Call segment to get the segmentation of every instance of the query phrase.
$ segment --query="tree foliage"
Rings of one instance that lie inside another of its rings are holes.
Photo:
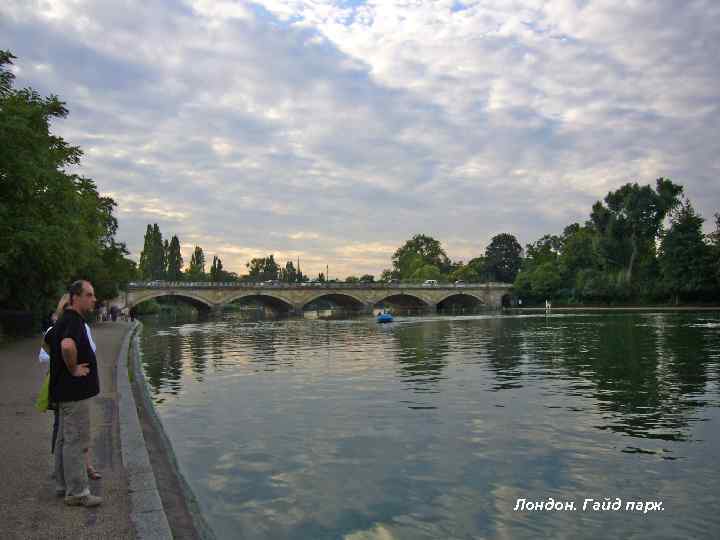
[[[494,280],[502,282],[510,283],[514,282],[521,265],[522,259],[521,260],[522,248],[514,235],[506,233],[502,233],[493,237],[485,252],[485,271],[494,277]]]
[[[220,258],[214,255],[211,267],[209,277],[211,282],[220,282],[225,280],[225,272],[223,268],[222,262]]]
[[[415,276],[425,275],[429,271],[426,267],[433,267],[437,269],[441,272],[448,269],[450,265],[450,261],[442,247],[440,242],[431,237],[422,234],[418,234],[409,240],[393,254],[392,261],[394,274],[400,279],[423,279]]]
[[[142,279],[149,280],[164,280],[167,276],[167,257],[169,250],[169,245],[163,242],[162,234],[157,223],[152,225],[148,224],[144,239],[144,246],[140,256],[139,267],[139,271]]]
[[[663,220],[672,209],[677,206],[683,188],[664,178],[657,178],[655,191],[649,185],[640,186],[636,183],[628,183],[616,191],[608,193],[604,200],[605,204],[599,201],[594,204],[590,218],[600,240],[599,245],[600,251],[607,268],[622,269],[625,273],[627,281],[631,282],[635,276],[636,263],[655,247],[655,242],[659,237]]]
[[[713,279],[711,261],[712,257],[711,248],[704,240],[702,230],[703,218],[698,215],[688,201],[684,201],[673,214],[670,229],[663,234],[660,250],[659,260],[663,283],[670,294],[674,296],[676,304],[681,298],[694,299],[700,294],[711,288]]]
[[[166,265],[167,271],[166,276],[169,281],[177,281],[182,279],[182,274],[183,260],[179,240],[177,236],[173,235],[168,246],[166,254]]]
[[[720,289],[711,269],[718,268],[715,246],[720,238],[720,218],[716,217],[718,234],[705,239],[702,233],[703,220],[682,196],[683,187],[660,177],[653,188],[649,185],[627,184],[612,192],[592,207],[589,221],[584,226],[574,223],[566,227],[561,236],[546,235],[527,246],[522,268],[515,281],[515,294],[531,299],[555,298],[571,302],[596,303],[615,303],[718,299]],[[663,222],[670,215],[670,230],[664,231]]]
[[[287,261],[285,267],[279,270],[279,280],[283,282],[291,283],[295,283],[304,281],[308,278],[303,275],[299,268],[295,268],[295,264],[291,261]]]
[[[189,265],[186,272],[186,276],[189,281],[203,281],[207,278],[205,271],[205,257],[203,249],[199,246],[195,246],[191,258]]]
[[[80,277],[103,283],[96,291],[100,300],[111,296],[133,273],[133,263],[124,259],[127,252],[124,245],[113,240],[118,226],[113,213],[116,204],[110,197],[101,197],[93,180],[68,172],[81,161],[82,151],[51,132],[51,122],[66,118],[69,113],[64,104],[55,94],[44,98],[31,88],[17,89],[13,87],[14,75],[8,68],[16,57],[8,51],[0,51],[0,307],[29,310],[39,313],[55,303],[69,281]]]
[[[254,258],[246,265],[249,271],[248,278],[252,281],[258,282],[278,279],[280,268],[274,258],[273,253],[267,257],[261,258]]]

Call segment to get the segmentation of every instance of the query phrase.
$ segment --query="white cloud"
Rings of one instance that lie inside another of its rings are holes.
[[[131,7],[104,2],[10,2],[0,5],[0,29],[18,58],[17,82],[66,99],[71,117],[54,125],[56,131],[85,150],[82,171],[118,200],[119,233],[137,257],[147,223],[157,221],[167,237],[177,233],[184,245],[202,241],[206,254],[225,253],[224,267],[241,272],[251,256],[302,257],[313,275],[329,264],[342,274],[378,273],[389,265],[392,252],[414,233],[423,232],[441,240],[452,259],[471,259],[499,232],[513,232],[523,244],[587,218],[592,202],[629,180],[650,183],[660,175],[679,181],[706,219],[719,209],[717,126],[720,120],[717,96],[720,68],[714,54],[720,41],[720,8],[716,2],[697,0],[683,5],[627,1],[521,0],[466,1],[461,11],[450,1],[369,1],[362,4],[313,0],[264,0],[256,4],[241,2],[134,3]]]

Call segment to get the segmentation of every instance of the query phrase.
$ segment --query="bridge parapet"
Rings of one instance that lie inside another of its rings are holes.
[[[308,288],[343,289],[414,289],[427,290],[450,289],[485,289],[489,288],[508,289],[512,288],[511,284],[499,282],[471,283],[459,284],[437,284],[433,285],[401,283],[397,284],[382,282],[356,283],[332,282],[306,282],[298,283],[276,282],[203,282],[173,281],[150,281],[148,282],[132,282],[128,283],[128,289],[149,289],[176,288],[192,289],[196,288],[209,289],[217,288],[222,289],[232,288],[241,289],[304,289]]]
[[[434,311],[438,305],[455,296],[473,297],[477,302],[488,307],[500,308],[504,298],[513,289],[511,284],[497,282],[458,284],[417,284],[374,282],[370,283],[311,282],[301,283],[265,282],[258,283],[246,282],[198,282],[176,281],[129,282],[128,291],[111,303],[123,307],[131,307],[148,300],[162,296],[183,296],[203,309],[217,309],[228,303],[241,300],[245,297],[258,297],[288,306],[291,311],[301,312],[306,305],[325,296],[344,297],[356,305],[361,305],[365,311],[371,311],[373,306],[401,296]]]

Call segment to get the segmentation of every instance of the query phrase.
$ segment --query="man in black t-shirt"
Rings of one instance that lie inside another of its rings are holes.
[[[84,317],[93,310],[95,303],[94,289],[88,281],[81,280],[73,283],[69,288],[70,304],[56,324],[52,338],[50,360],[50,401],[58,403],[59,431],[55,452],[55,465],[56,493],[60,496],[65,496],[65,503],[72,506],[97,507],[103,500],[90,494],[83,451],[90,445],[90,414],[89,399],[99,394],[99,380],[95,353],[86,330]]]

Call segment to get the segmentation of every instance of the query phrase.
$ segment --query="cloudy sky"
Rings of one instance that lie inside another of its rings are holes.
[[[481,253],[493,235],[510,231],[523,244],[587,218],[593,202],[630,180],[646,184],[663,175],[683,185],[691,201],[709,222],[720,207],[720,3],[716,0],[338,0],[178,1],[3,0],[0,4],[0,47],[16,54],[17,86],[32,86],[43,94],[56,93],[67,103],[71,116],[53,126],[56,132],[85,150],[81,171],[118,202],[119,237],[138,258],[147,224],[157,222],[165,236],[179,235],[187,261],[194,244],[202,246],[208,259],[219,254],[226,268],[242,273],[249,258],[273,253],[280,262],[300,257],[304,272],[314,275],[330,266],[330,278],[379,272],[390,265],[391,253],[416,232],[440,239],[450,258],[466,260]]]

